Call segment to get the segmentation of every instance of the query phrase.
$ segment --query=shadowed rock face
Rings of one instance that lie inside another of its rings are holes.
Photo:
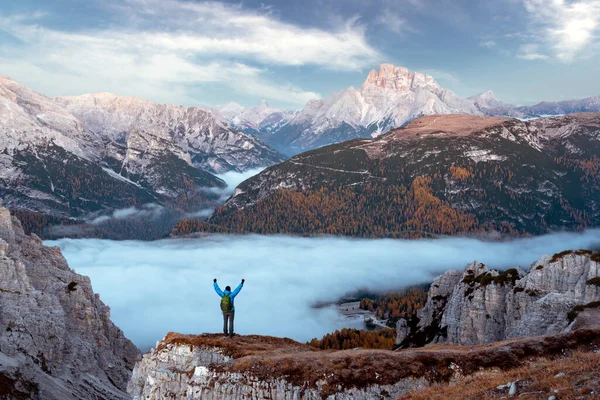
[[[52,400],[91,399],[128,399],[125,389],[135,363],[140,357],[139,351],[110,320],[110,310],[93,292],[89,278],[78,274],[71,270],[57,247],[47,248],[36,235],[26,236],[17,220],[12,218],[8,210],[0,207],[0,383],[4,381],[0,399],[36,398]]]
[[[437,278],[432,284],[425,307],[417,312],[418,323],[402,320],[398,324],[398,345],[405,347],[442,342],[463,345],[485,343],[521,337],[547,335],[600,324],[600,320],[595,320],[600,302],[600,286],[593,283],[600,274],[600,253],[580,250],[560,253],[551,257],[545,256],[531,265],[528,273],[519,268],[500,272],[488,269],[484,264],[475,262],[467,266],[464,272],[450,271]]]

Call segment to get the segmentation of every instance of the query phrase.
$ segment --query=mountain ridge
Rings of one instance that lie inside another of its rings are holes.
[[[417,237],[433,235],[474,234],[498,232],[511,235],[540,234],[559,229],[579,229],[600,224],[597,184],[600,180],[600,113],[584,113],[524,122],[509,118],[462,115],[433,115],[414,120],[406,126],[373,139],[357,139],[300,154],[285,162],[269,168],[240,184],[225,205],[217,209],[207,224],[184,222],[175,227],[173,235],[212,230],[247,233],[334,234],[370,237]]]
[[[273,164],[282,160],[281,155],[252,136],[232,129],[222,122],[218,113],[210,108],[159,105],[137,97],[123,97],[108,92],[51,99],[30,89],[7,77],[1,77],[0,85],[0,193],[8,207],[42,213],[50,216],[84,218],[90,214],[152,203],[184,208],[194,208],[214,201],[208,192],[199,192],[198,188],[224,188],[225,182],[213,174],[228,171],[240,171]]]
[[[407,68],[390,64],[381,64],[377,70],[371,70],[358,90],[352,87],[335,92],[324,99],[309,101],[301,111],[288,111],[285,117],[278,119],[277,112],[272,114],[272,122],[268,130],[258,130],[240,125],[241,129],[254,134],[284,153],[292,155],[330,144],[358,138],[375,137],[421,116],[433,114],[463,114],[511,117],[525,119],[536,118],[544,116],[568,114],[576,112],[591,112],[600,111],[600,96],[555,102],[543,101],[531,106],[518,106],[502,102],[489,90],[467,98],[461,98],[449,90],[441,87],[433,76],[419,72],[410,73]],[[230,122],[242,114],[233,112],[225,119]]]

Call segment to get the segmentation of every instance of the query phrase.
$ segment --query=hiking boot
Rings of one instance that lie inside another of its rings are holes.
[[[236,334],[233,333],[229,334],[229,337],[233,338],[235,335]]]

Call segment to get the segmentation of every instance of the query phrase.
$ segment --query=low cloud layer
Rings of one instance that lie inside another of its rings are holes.
[[[600,230],[592,230],[582,234],[564,233],[500,243],[483,242],[475,239],[456,238],[411,241],[389,240],[358,240],[339,238],[307,238],[248,236],[212,236],[201,239],[175,239],[152,242],[114,241],[91,239],[63,239],[46,244],[60,246],[71,267],[79,273],[90,276],[94,289],[111,308],[111,318],[137,346],[145,350],[151,347],[169,331],[185,333],[219,332],[222,327],[219,299],[212,287],[212,279],[217,277],[221,286],[235,286],[245,277],[246,285],[236,300],[236,331],[241,334],[257,334],[283,336],[305,341],[342,327],[344,323],[332,307],[313,309],[316,302],[332,302],[347,294],[360,290],[385,292],[420,283],[427,283],[446,270],[463,268],[467,263],[477,260],[496,268],[508,268],[518,265],[527,268],[543,254],[550,254],[567,249],[598,248]]]
[[[239,184],[264,170],[264,166],[259,168],[250,169],[243,172],[239,172],[231,171],[216,175],[218,177],[224,181],[228,185],[224,188],[201,188],[202,191],[218,196],[217,203],[214,207],[205,208],[192,213],[189,213],[184,217],[189,218],[207,218],[211,216],[217,206],[222,205],[233,193]]]
[[[111,215],[104,215],[96,217],[88,222],[93,225],[102,223],[107,221],[111,219],[111,218],[120,220],[130,218],[155,218],[161,215],[165,208],[157,204],[149,203],[144,205],[139,208],[135,207],[129,207],[127,208],[114,210]]]

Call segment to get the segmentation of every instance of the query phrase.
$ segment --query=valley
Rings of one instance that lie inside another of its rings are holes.
[[[400,398],[422,398],[437,394],[459,399],[466,393],[485,398],[509,396],[544,398],[555,395],[594,398],[600,385],[597,365],[600,287],[596,284],[600,253],[587,250],[570,250],[542,257],[526,270],[518,267],[499,272],[475,261],[460,270],[448,271],[434,280],[427,294],[427,304],[416,313],[416,324],[402,319],[398,322],[396,342],[399,347],[420,347],[416,349],[386,350],[387,333],[375,337],[372,332],[343,330],[305,345],[287,338],[255,335],[246,335],[234,340],[211,334],[192,335],[170,332],[136,365],[127,390],[136,398],[158,399],[168,393],[195,398],[206,396],[226,396],[238,399],[254,395],[282,399],[292,396],[307,398],[318,396],[343,399]]]
[[[384,124],[335,125],[327,118],[326,129],[312,127],[304,133],[290,129],[304,112],[295,113],[269,107],[266,102],[249,110],[232,103],[218,108],[171,106],[105,93],[49,99],[7,78],[0,78],[2,142],[0,192],[5,208],[0,208],[0,261],[7,273],[0,274],[0,327],[7,326],[0,338],[0,394],[19,400],[41,393],[53,399],[81,400],[89,394],[104,399],[222,396],[259,396],[273,398],[331,396],[336,399],[411,396],[455,392],[447,384],[477,381],[473,364],[463,354],[475,354],[493,383],[513,380],[495,387],[479,382],[477,396],[501,396],[505,391],[549,393],[548,376],[531,372],[537,366],[549,367],[561,348],[569,383],[560,393],[596,393],[597,376],[574,381],[584,362],[595,362],[598,312],[598,229],[600,222],[600,112],[572,113],[568,110],[594,110],[594,101],[548,104],[533,111],[504,104],[488,93],[464,100],[443,89],[429,76],[384,64],[370,74],[360,92],[338,94],[334,109],[351,96],[417,101],[436,107],[409,115],[399,114]],[[248,279],[236,308],[236,335],[227,342],[208,332],[218,331],[220,315],[211,280],[229,283]],[[35,309],[25,321],[19,317],[22,296],[41,296],[50,289],[54,312],[71,314],[52,328],[69,334],[68,345],[30,327],[47,316]],[[70,347],[92,352],[89,340],[94,334],[101,353],[77,362],[70,357]],[[94,373],[85,376],[64,368],[82,362]],[[399,376],[391,369],[409,362],[419,367]],[[32,329],[39,344],[34,346],[21,334]],[[502,342],[513,358],[498,362]],[[567,115],[529,119],[544,110]],[[90,327],[102,317],[103,330],[91,333]],[[339,371],[333,367],[342,360],[348,367]],[[519,351],[529,354],[525,359],[514,358]],[[105,361],[123,355],[122,362]],[[385,362],[374,366],[373,356]]]
[[[0,400],[600,400],[600,0],[381,0],[359,1],[337,0],[106,0],[0,1]]]
[[[557,103],[545,102],[530,109],[503,104],[489,92],[463,100],[440,86],[431,76],[383,63],[378,70],[372,70],[358,92],[351,88],[296,112],[270,107],[265,101],[250,110],[233,102],[216,108],[173,106],[104,92],[75,96],[46,97],[4,76],[0,81],[3,105],[0,191],[4,204],[15,211],[27,231],[51,240],[62,237],[153,240],[197,233],[244,233],[406,238],[461,234],[490,237],[535,235],[562,229],[579,230],[598,225],[598,122],[597,113],[570,114],[575,111],[594,111],[598,102],[591,99]],[[247,172],[268,169],[239,186],[223,179],[224,173],[250,177]],[[546,113],[569,114],[561,117],[521,121],[514,118],[538,117]],[[285,161],[286,155],[310,149]]]

